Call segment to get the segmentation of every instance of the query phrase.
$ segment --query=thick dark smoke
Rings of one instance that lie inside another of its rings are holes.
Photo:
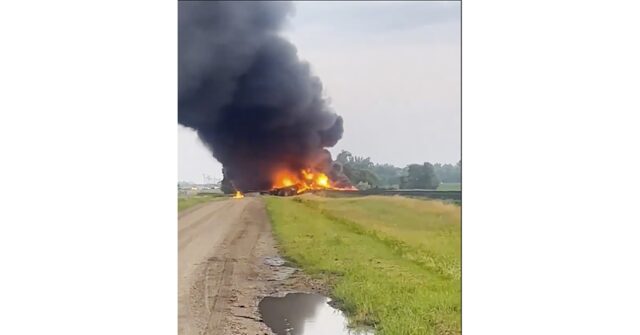
[[[299,59],[295,46],[277,34],[286,18],[293,10],[292,4],[287,2],[255,2],[190,1],[179,3],[179,123],[195,130],[224,168],[225,177],[239,190],[257,190],[270,188],[272,174],[279,169],[286,168],[296,171],[304,167],[315,166],[330,169],[331,155],[323,148],[333,146],[341,138],[343,131],[343,119],[332,112],[322,94],[322,83],[311,73],[309,65]]]

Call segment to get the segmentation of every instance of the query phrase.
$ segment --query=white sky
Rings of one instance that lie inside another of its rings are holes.
[[[433,162],[456,163],[460,158],[460,2],[432,2],[296,2],[296,14],[292,17],[283,34],[297,46],[300,57],[310,62],[313,70],[321,79],[334,111],[344,117],[344,136],[331,151],[335,155],[341,150],[348,150],[354,154],[371,157],[374,162],[404,166],[411,163]],[[221,166],[201,143],[194,132],[178,125],[179,181],[203,182],[203,173],[221,179]]]

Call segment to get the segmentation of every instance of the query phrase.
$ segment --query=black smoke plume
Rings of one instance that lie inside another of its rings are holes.
[[[222,163],[225,179],[240,191],[270,189],[274,171],[285,168],[295,172],[306,167],[315,167],[327,171],[331,166],[331,156],[325,148],[333,146],[343,135],[343,119],[332,112],[322,94],[322,85],[319,79],[311,73],[309,64],[300,60],[295,46],[279,35],[280,29],[293,8],[290,2],[260,2],[186,1],[179,3],[179,123],[195,130],[216,159]]]

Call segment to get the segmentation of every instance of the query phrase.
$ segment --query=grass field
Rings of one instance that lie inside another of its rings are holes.
[[[353,322],[374,326],[377,334],[461,334],[461,243],[460,206],[439,201],[377,196],[354,198],[329,198],[307,195],[293,198],[267,197],[267,208],[273,222],[274,233],[283,254],[312,276],[323,279],[330,287],[332,296]]]
[[[228,198],[229,197],[222,194],[199,194],[201,195],[186,196],[182,197],[178,197],[178,210],[179,212],[199,204],[202,203],[214,200],[219,200]]]
[[[438,191],[461,191],[461,183],[441,183],[437,188]]]

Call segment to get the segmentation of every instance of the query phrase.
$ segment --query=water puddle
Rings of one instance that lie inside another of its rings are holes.
[[[328,334],[337,335],[371,335],[375,334],[371,330],[361,329],[352,329],[348,328],[348,321],[342,312],[329,305],[330,299],[321,295],[316,294],[298,293],[290,293],[283,297],[265,297],[259,304],[259,310],[265,323],[278,335],[324,335]]]

